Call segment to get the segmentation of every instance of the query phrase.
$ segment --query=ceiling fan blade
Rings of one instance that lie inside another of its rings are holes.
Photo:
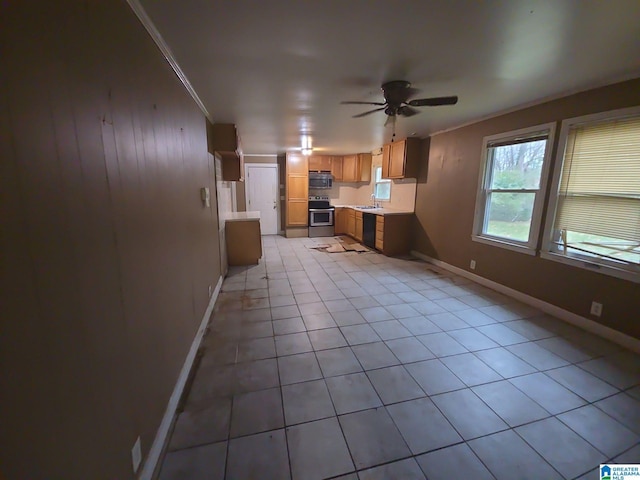
[[[420,113],[418,110],[407,105],[403,106],[401,106],[398,110],[398,114],[399,114],[405,117],[410,117],[419,113]]]
[[[353,118],[360,118],[368,115],[385,109],[385,107],[380,107],[382,108],[379,108],[372,110],[356,115],[353,116]]]
[[[371,102],[353,101],[342,101],[341,104],[345,104],[364,105],[377,105],[381,106],[385,105],[385,103],[377,102]]]
[[[407,101],[408,105],[416,107],[417,106],[431,106],[452,105],[456,104],[458,100],[458,96],[448,96],[446,97],[438,97],[419,99],[412,100],[408,102]]]

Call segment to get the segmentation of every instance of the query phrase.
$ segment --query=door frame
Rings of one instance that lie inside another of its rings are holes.
[[[244,163],[245,192],[245,210],[248,211],[249,197],[249,184],[250,182],[248,172],[251,167],[275,169],[276,175],[276,185],[275,183],[276,191],[276,235],[281,234],[281,213],[280,186],[279,165],[275,162],[270,162],[268,163]]]

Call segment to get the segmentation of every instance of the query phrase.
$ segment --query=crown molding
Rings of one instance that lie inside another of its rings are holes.
[[[209,118],[209,114],[206,108],[184,72],[182,70],[169,47],[138,0],[127,0],[127,2],[156,44],[184,87],[207,118]]]

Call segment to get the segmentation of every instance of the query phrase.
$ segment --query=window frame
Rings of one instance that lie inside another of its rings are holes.
[[[624,267],[619,263],[596,256],[560,253],[553,251],[553,233],[559,197],[559,189],[564,167],[564,159],[569,133],[572,127],[622,119],[626,117],[635,117],[640,116],[640,107],[631,107],[564,119],[561,124],[558,146],[556,150],[554,165],[551,177],[551,186],[544,225],[544,231],[540,257],[549,260],[635,282],[640,284],[640,267],[631,266],[631,268]]]
[[[473,241],[503,248],[531,255],[536,255],[540,236],[542,229],[542,216],[545,205],[546,190],[555,136],[556,122],[550,122],[529,127],[484,137],[482,145],[482,157],[476,198],[472,236]],[[529,233],[529,240],[525,242],[494,236],[483,232],[486,219],[489,184],[493,167],[490,161],[488,144],[501,142],[508,143],[535,137],[546,134],[547,139],[540,176],[540,181],[538,189],[522,189],[504,190],[508,193],[526,193],[531,191],[535,193],[535,197],[532,214]]]
[[[382,166],[373,166],[373,193],[375,201],[380,202],[390,202],[391,198],[392,181],[390,179],[386,179],[382,177]],[[377,185],[383,183],[389,185],[389,198],[381,198],[377,197]],[[376,175],[377,169],[380,169],[381,177],[380,181],[376,181]]]

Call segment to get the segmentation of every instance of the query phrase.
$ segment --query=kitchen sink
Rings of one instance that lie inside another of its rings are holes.
[[[363,209],[376,209],[380,207],[365,205],[363,206],[357,206],[354,208]]]

